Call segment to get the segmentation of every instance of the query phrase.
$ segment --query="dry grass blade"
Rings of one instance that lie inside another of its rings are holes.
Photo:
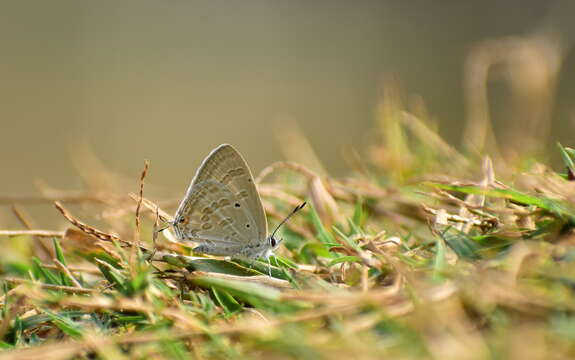
[[[19,203],[28,203],[32,204],[39,203],[51,203],[55,201],[68,203],[103,202],[105,198],[109,197],[109,194],[95,194],[91,192],[79,191],[70,191],[68,192],[64,192],[44,195],[42,194],[0,194],[0,203],[8,204]]]
[[[196,271],[191,274],[187,276],[187,280],[192,281],[197,278],[208,277],[218,279],[229,280],[241,282],[245,283],[260,284],[276,288],[285,289],[291,289],[292,287],[288,281],[274,278],[267,276],[237,276],[228,274],[218,273],[212,273]]]
[[[26,236],[47,237],[55,237],[60,238],[64,237],[64,231],[38,230],[0,230],[0,236],[8,236],[12,237],[17,236]]]
[[[115,235],[103,232],[82,222],[76,218],[71,215],[60,203],[56,201],[54,205],[67,220],[83,232],[104,241],[114,242],[115,241],[123,243],[131,246],[132,242],[124,240],[119,237]],[[139,245],[140,248],[144,250],[149,251],[145,246]]]
[[[159,215],[160,219],[164,222],[168,223],[173,221],[173,217],[168,213],[165,211],[161,209],[162,208],[150,200],[142,196],[141,201],[142,205],[143,205],[151,212],[155,215],[157,211]],[[139,196],[133,193],[129,193],[129,195],[133,200],[137,201],[141,200]]]
[[[31,281],[26,279],[22,279],[10,277],[5,277],[2,279],[8,283],[19,284],[27,284],[33,286],[37,286],[43,289],[50,290],[55,290],[73,293],[77,293],[90,294],[98,293],[99,292],[93,289],[89,289],[78,287],[67,286],[61,285],[56,285],[37,283]]]
[[[100,272],[96,267],[80,266],[66,266],[67,269],[72,272],[82,273],[93,274],[100,274]],[[48,264],[42,263],[41,266],[48,269],[53,269],[57,270],[60,269],[57,265],[53,264]]]
[[[82,222],[76,218],[72,216],[70,212],[65,209],[60,202],[56,201],[54,205],[60,212],[71,224],[75,226],[82,231],[101,240],[106,241],[122,241],[118,236],[100,231]]]
[[[458,168],[463,169],[467,168],[469,165],[468,159],[466,158],[453,147],[449,144],[434,131],[428,128],[426,124],[414,115],[407,112],[402,112],[402,120],[412,132],[416,134],[423,142],[429,144],[429,146],[440,151],[445,157],[453,160]]]
[[[139,181],[139,197],[137,203],[135,215],[135,222],[136,226],[134,240],[132,244],[130,255],[130,269],[134,277],[137,271],[137,252],[140,245],[140,229],[141,225],[140,212],[143,197],[144,189],[144,180],[148,172],[149,166],[149,161],[145,160],[144,164],[144,168],[141,174]]]
[[[40,240],[40,236],[34,236],[34,253],[41,259],[45,261],[53,257],[53,250],[47,246],[44,242]],[[33,230],[34,228],[31,221],[21,208],[16,204],[12,204],[11,209],[21,224],[28,230]]]
[[[256,184],[260,184],[263,180],[265,178],[274,172],[280,169],[289,169],[301,174],[309,179],[317,176],[315,172],[300,164],[292,162],[286,161],[281,161],[273,163],[262,170],[255,180]]]
[[[478,226],[482,226],[485,225],[484,221],[472,218],[465,217],[458,215],[449,214],[443,209],[436,210],[429,207],[423,204],[422,205],[423,210],[429,214],[433,215],[437,219],[443,219],[439,223],[443,225],[448,225],[448,220],[456,223],[465,224],[470,224]]]
[[[73,275],[66,265],[65,265],[58,260],[57,259],[53,259],[53,261],[57,268],[65,274],[71,280],[75,287],[79,288],[83,288],[83,287]]]
[[[327,174],[321,162],[308,138],[304,135],[297,123],[292,121],[281,122],[276,132],[279,142],[280,149],[286,159],[294,163],[302,164],[309,169],[313,169],[315,173],[317,173],[323,176]]]

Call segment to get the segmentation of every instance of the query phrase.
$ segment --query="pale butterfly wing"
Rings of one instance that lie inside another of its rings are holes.
[[[241,156],[232,146],[224,144],[212,151],[202,163],[193,179],[187,192],[176,213],[174,227],[177,237],[183,240],[189,240],[200,243],[200,251],[218,255],[231,255],[239,253],[255,253],[266,243],[267,225],[264,211],[250,171],[245,161]]]
[[[239,152],[233,146],[226,144],[222,144],[212,151],[206,158],[198,169],[190,187],[208,180],[213,180],[224,184],[239,200],[241,208],[247,211],[248,215],[252,217],[257,226],[258,236],[251,241],[261,241],[267,237],[267,223],[264,210],[251,172],[246,162]]]
[[[176,221],[174,228],[179,239],[198,243],[201,252],[217,255],[232,255],[241,253],[243,249],[252,249],[252,239],[257,236],[256,224],[241,207],[236,206],[239,202],[235,195],[224,185],[212,180],[208,180],[194,185],[192,194],[184,199],[175,217]]]

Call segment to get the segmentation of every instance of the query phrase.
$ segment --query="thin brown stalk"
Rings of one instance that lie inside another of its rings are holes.
[[[144,164],[144,168],[141,174],[140,181],[140,185],[139,196],[136,209],[136,222],[137,240],[139,243],[139,235],[141,219],[140,218],[140,211],[142,203],[144,188],[144,180],[147,174],[149,167],[149,161],[145,160]]]
[[[65,265],[57,259],[53,258],[55,259],[52,260],[59,270],[61,271],[71,280],[75,287],[79,288],[83,288],[83,287],[73,275],[66,265]]]
[[[16,300],[12,300],[12,304],[10,304],[9,311],[6,312],[0,323],[0,338],[4,338],[4,336],[10,328],[11,323],[18,314],[21,309],[25,306],[25,300],[26,300],[24,296],[20,295]]]
[[[429,193],[420,191],[415,191],[417,194],[441,201],[445,203],[457,206],[465,206],[472,211],[484,211],[490,213],[507,214],[526,215],[530,215],[534,213],[534,211],[527,210],[523,208],[512,209],[508,208],[495,208],[487,206],[475,206],[470,204],[466,204],[464,200],[459,199],[445,191],[436,189],[433,193]]]
[[[140,244],[140,228],[141,224],[140,211],[143,199],[144,185],[144,180],[147,174],[149,167],[149,161],[145,159],[144,164],[144,168],[141,174],[139,181],[139,195],[137,203],[135,217],[135,221],[136,227],[130,255],[130,262],[132,274],[133,276],[137,271],[136,267],[137,259],[137,250]]]
[[[294,207],[301,204],[302,200],[299,198],[275,187],[267,185],[258,185],[258,191],[261,196],[275,198],[287,203],[291,206]]]
[[[444,213],[446,214],[441,214],[441,216],[445,216],[445,220],[454,222],[459,223],[472,223],[473,225],[477,225],[479,226],[483,224],[483,221],[476,219],[468,218],[457,215],[450,214]],[[431,208],[423,204],[421,205],[424,211],[432,215],[437,216],[439,215],[439,211]],[[440,209],[443,210],[444,212],[444,209]],[[447,224],[442,224],[445,225]]]
[[[158,214],[161,221],[167,222],[171,222],[173,219],[171,215],[162,209],[163,208],[152,201],[144,197],[141,197],[142,204],[148,211],[153,213],[155,217],[156,211]],[[135,201],[139,201],[140,197],[134,193],[130,192],[128,195]],[[177,205],[177,203],[171,200],[168,205],[173,203]],[[142,213],[145,209],[141,209]],[[168,202],[163,202],[166,203]]]
[[[414,115],[404,111],[401,118],[404,124],[423,142],[425,142],[432,147],[436,149],[445,156],[452,159],[456,162],[456,166],[463,168],[467,167],[469,162],[466,158],[434,131],[427,126],[424,122]]]
[[[48,237],[56,237],[60,238],[64,237],[64,231],[38,230],[0,230],[0,236],[7,236],[11,237],[16,236],[27,236]]]
[[[349,165],[351,169],[355,171],[356,173],[361,175],[365,179],[369,178],[370,172],[367,165],[362,157],[358,151],[354,147],[350,146],[345,146],[343,153],[342,153],[344,161]]]
[[[69,265],[68,264],[67,269],[72,272],[79,272],[93,274],[101,274],[101,272],[96,268],[83,267],[77,266]],[[39,265],[45,268],[57,270],[60,268],[56,265],[52,264],[46,264],[43,263]]]
[[[47,284],[34,282],[30,280],[26,279],[17,278],[11,277],[5,277],[1,280],[3,280],[9,283],[16,284],[28,284],[33,286],[37,286],[43,289],[50,290],[58,290],[66,292],[76,293],[80,293],[89,294],[98,293],[98,291],[94,289],[90,289],[68,286]]]
[[[258,176],[256,177],[255,182],[258,184],[262,182],[264,178],[271,174],[279,169],[289,169],[299,173],[310,179],[317,176],[314,172],[302,165],[297,163],[285,161],[282,161],[273,163],[262,170]]]
[[[323,175],[327,174],[326,170],[309,140],[304,134],[297,122],[288,120],[277,123],[278,127],[275,132],[277,138],[279,139],[278,144],[281,152],[286,160],[305,165],[304,166],[309,169],[313,169],[316,174]]]
[[[71,191],[69,192],[64,192],[56,194],[4,194],[0,194],[0,203],[34,203],[32,204],[40,203],[44,203],[58,201],[68,203],[99,202],[104,202],[104,200],[109,195],[89,193],[82,191],[75,192]]]
[[[41,240],[39,236],[34,236],[34,249],[38,249],[35,252],[38,257],[43,260],[48,260],[54,256],[53,249],[49,247]],[[32,223],[21,208],[16,204],[12,204],[11,209],[14,214],[21,224],[28,230],[33,230],[34,226],[32,226]]]
[[[132,242],[124,240],[115,235],[103,232],[95,228],[84,223],[76,218],[70,214],[70,212],[63,207],[62,204],[57,201],[53,203],[60,212],[68,221],[79,229],[87,234],[91,235],[101,240],[111,242],[117,241],[125,244],[131,246]],[[139,245],[140,248],[144,250],[149,251],[145,246]]]

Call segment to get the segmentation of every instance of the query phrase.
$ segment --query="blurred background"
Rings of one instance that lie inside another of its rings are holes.
[[[575,39],[575,7],[572,1],[485,0],[480,2],[450,1],[284,1],[262,0],[238,1],[88,1],[62,0],[46,2],[21,0],[0,2],[0,166],[0,194],[37,193],[38,183],[57,189],[81,189],[86,180],[77,175],[80,167],[101,166],[132,181],[134,190],[145,158],[152,163],[147,181],[163,196],[177,197],[183,194],[200,161],[216,145],[226,142],[236,145],[256,173],[269,163],[285,158],[296,133],[306,138],[329,173],[342,176],[350,169],[342,158],[343,149],[355,148],[362,155],[377,137],[378,104],[387,88],[398,88],[405,108],[428,116],[444,138],[458,148],[476,151],[490,148],[494,141],[517,145],[516,151],[538,151],[559,141],[572,146],[575,117],[575,54],[572,46]]]

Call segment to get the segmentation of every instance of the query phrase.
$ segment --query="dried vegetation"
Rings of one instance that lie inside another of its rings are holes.
[[[463,154],[443,140],[421,106],[406,112],[395,92],[386,92],[378,110],[377,138],[366,154],[350,150],[344,155],[354,174],[345,178],[328,177],[323,171],[289,161],[272,164],[256,177],[270,223],[276,223],[304,199],[311,204],[283,229],[284,244],[271,264],[194,256],[187,246],[170,241],[169,231],[155,239],[154,232],[173,212],[178,200],[144,199],[147,163],[137,186],[136,175],[133,190],[115,186],[108,172],[88,166],[84,177],[91,179],[83,192],[63,192],[45,189],[39,197],[13,195],[0,199],[5,204],[22,203],[11,208],[25,230],[0,230],[4,256],[0,256],[3,284],[0,332],[1,359],[135,358],[174,359],[196,358],[307,359],[394,358],[398,359],[571,358],[575,357],[575,150],[558,146],[565,166],[558,172],[534,160],[538,144],[532,141],[541,125],[515,129],[513,147],[495,146],[487,118],[476,119],[485,105],[475,100]],[[29,201],[53,203],[63,217],[53,230],[33,230],[22,208]],[[306,140],[293,131],[283,145],[309,151]],[[474,66],[484,70],[485,54],[479,50]],[[540,81],[538,91],[545,92],[554,80]]]

